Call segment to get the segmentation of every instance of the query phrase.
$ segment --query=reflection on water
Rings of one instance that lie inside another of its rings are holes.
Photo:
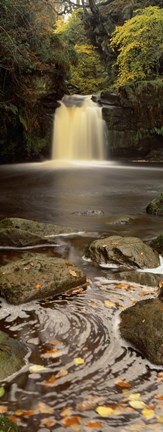
[[[139,353],[121,339],[118,331],[119,315],[121,310],[142,299],[156,297],[157,289],[138,286],[133,283],[118,283],[105,279],[109,269],[95,267],[91,262],[82,259],[86,248],[92,239],[104,234],[138,235],[147,240],[157,235],[161,229],[162,220],[145,214],[145,204],[161,190],[162,170],[138,170],[112,168],[75,170],[63,169],[56,171],[39,167],[30,169],[24,167],[3,167],[0,173],[1,195],[1,216],[17,216],[73,226],[75,232],[84,228],[87,232],[76,235],[60,236],[58,242],[58,254],[64,250],[65,258],[79,264],[85,271],[89,280],[87,289],[79,289],[54,299],[26,304],[17,307],[7,304],[2,298],[0,304],[1,329],[10,335],[26,343],[31,352],[29,359],[29,366],[15,378],[5,383],[5,392],[0,405],[6,409],[7,415],[15,417],[21,432],[75,431],[86,432],[93,430],[100,432],[161,431],[162,399],[162,369],[151,364]],[[139,398],[152,413],[149,417],[143,413],[143,409],[134,409],[130,404],[130,395],[139,394]],[[17,256],[12,251],[0,250],[0,259],[3,264]],[[99,415],[96,410],[100,405],[110,408],[110,414],[106,418]],[[103,210],[101,215],[82,214],[87,210]],[[54,256],[57,250],[53,248]],[[81,214],[72,214],[79,211]]]

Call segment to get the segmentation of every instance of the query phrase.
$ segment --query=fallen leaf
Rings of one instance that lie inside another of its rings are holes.
[[[31,410],[22,410],[18,409],[20,410],[16,410],[14,414],[19,417],[19,416],[22,417],[27,417],[34,416],[37,412],[36,413],[35,409]]]
[[[71,417],[72,416],[72,412],[70,408],[68,407],[64,407],[61,412],[61,416],[64,417]]]
[[[132,393],[134,394],[130,394],[128,398],[129,399],[131,400],[140,399],[141,394],[139,393]]]
[[[159,283],[159,287],[162,288],[163,286],[163,281],[160,281]]]
[[[76,409],[79,411],[84,411],[88,410],[93,409],[98,405],[96,404],[102,404],[104,402],[104,398],[100,396],[98,396],[88,395],[87,399],[84,400],[80,402],[76,405]]]
[[[103,417],[107,417],[113,414],[114,410],[110,407],[106,406],[100,406],[96,408],[96,412],[101,416]]]
[[[68,371],[66,369],[62,369],[56,374],[56,378],[64,377],[64,376],[68,375]]]
[[[93,308],[97,308],[98,306],[96,302],[94,301],[90,301],[89,303]]]
[[[32,373],[40,373],[48,370],[47,368],[42,365],[36,364],[32,364],[34,365],[30,365],[29,368],[29,372]]]
[[[163,395],[159,395],[155,396],[155,399],[159,400],[163,400]]]
[[[49,428],[55,424],[56,422],[54,419],[46,418],[42,419],[41,420],[41,424],[42,424],[48,427]]]
[[[125,381],[117,381],[115,382],[116,386],[127,388],[130,388],[131,386],[131,384]]]
[[[43,381],[43,384],[50,386],[51,386],[55,383],[56,379],[55,375],[50,375],[52,376],[48,379]]]
[[[70,269],[69,272],[69,274],[73,276],[73,277],[77,277],[77,273],[73,270]]]
[[[140,400],[136,400],[136,399],[134,400],[129,400],[129,404],[132,408],[137,409],[142,409],[146,408],[146,404],[142,401]]]
[[[157,415],[156,417],[159,422],[162,423],[163,423],[163,415]]]
[[[41,284],[38,284],[38,282],[35,286],[36,289],[40,289],[41,288]]]
[[[157,381],[159,382],[163,382],[163,372],[158,372],[157,375]]]
[[[0,414],[6,413],[8,411],[8,407],[3,405],[0,405]]]
[[[56,339],[52,340],[49,340],[47,343],[51,345],[63,345],[63,341],[60,341]]]
[[[53,414],[54,412],[53,406],[52,408],[50,405],[49,405],[42,402],[38,402],[35,408],[35,412],[45,414]]]
[[[61,351],[56,348],[52,348],[52,349],[46,351],[43,355],[43,357],[50,357],[55,358],[60,356],[61,355],[62,355]]]
[[[110,308],[115,307],[116,307],[116,303],[113,302],[109,300],[104,300],[104,305],[109,308],[112,307]]]
[[[142,411],[142,415],[144,416],[146,420],[151,420],[155,415],[155,414],[154,410],[148,408],[144,408]]]
[[[62,426],[68,427],[73,425],[77,425],[81,423],[81,418],[79,416],[75,416],[73,417],[66,417],[60,422],[64,425]]]
[[[99,422],[94,421],[90,421],[87,423],[87,427],[94,428],[103,427],[103,424]]]
[[[74,357],[74,361],[75,365],[83,365],[85,363],[84,359],[80,357],[76,357],[75,359]]]

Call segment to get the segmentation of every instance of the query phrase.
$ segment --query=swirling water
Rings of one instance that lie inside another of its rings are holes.
[[[87,223],[88,232],[92,223],[93,228],[91,233],[68,236],[58,238],[58,247],[46,252],[56,255],[57,251],[64,250],[65,257],[80,265],[86,272],[88,280],[87,288],[83,287],[66,293],[60,297],[38,302],[32,302],[17,307],[8,304],[1,298],[0,303],[1,329],[27,345],[29,352],[27,363],[19,373],[4,382],[5,393],[0,402],[0,411],[6,410],[6,414],[16,420],[21,432],[35,432],[72,431],[87,432],[93,430],[100,432],[163,431],[162,417],[163,373],[162,368],[151,364],[138,352],[121,338],[119,332],[120,311],[140,300],[157,296],[158,290],[137,285],[133,283],[111,281],[107,280],[107,273],[115,269],[98,268],[90,262],[83,259],[85,248],[92,239],[102,234],[93,232],[94,228],[105,233],[118,233],[136,235],[147,239],[159,233],[161,226],[161,219],[154,220],[141,214],[127,224],[124,216],[131,206],[134,214],[136,203],[133,199],[133,190],[130,199],[128,189],[132,182],[127,183],[120,196],[120,178],[118,199],[121,207],[128,202],[128,208],[121,210],[121,223],[112,221],[112,215],[118,213],[113,196],[113,187],[107,173],[107,181],[104,185],[101,179],[102,189],[105,193],[105,197],[100,198],[100,190],[98,190],[98,208],[102,208],[104,215],[99,214],[94,219],[80,215],[75,216],[74,212],[80,209],[77,200],[69,212],[65,203],[65,220],[72,218],[74,226],[83,228]],[[26,186],[20,179],[22,172],[14,171],[12,178],[11,169],[8,181],[4,172],[5,185],[1,199],[1,208],[6,209],[6,215],[29,217],[34,213],[37,219],[57,223],[59,208],[58,202],[56,217],[51,193],[47,187],[45,198],[41,189],[41,201],[34,188],[37,183],[37,172],[34,173],[32,187],[30,184],[33,173],[28,178],[26,190],[19,189]],[[147,184],[148,197],[155,196],[156,190],[161,186],[159,170],[156,174],[158,185],[153,177]],[[144,403],[148,413],[144,412],[142,408],[133,408],[130,403],[133,394],[137,394],[139,400]],[[3,264],[16,256],[12,250],[0,250],[0,257]],[[80,191],[79,201],[92,203],[89,208],[94,208],[94,198],[90,198],[88,191]],[[99,406],[110,408],[109,414],[105,417],[101,416],[97,410]],[[11,209],[6,199],[7,183],[11,194]],[[14,176],[17,186],[14,202],[12,187]],[[64,194],[61,173],[59,179],[62,199]],[[138,183],[138,202],[143,214]],[[135,188],[141,177],[134,175]],[[107,214],[106,202],[112,205]],[[110,201],[107,196],[107,191],[111,187]],[[112,180],[116,181],[117,175],[112,172]],[[57,178],[51,188],[56,189]],[[61,205],[61,216],[63,211],[63,199]],[[72,186],[76,187],[76,182],[70,182]],[[103,208],[100,199],[105,200]],[[99,186],[99,170],[97,180]],[[30,188],[31,198],[28,194]]]

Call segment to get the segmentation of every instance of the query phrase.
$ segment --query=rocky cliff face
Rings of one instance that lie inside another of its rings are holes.
[[[109,156],[119,158],[146,158],[150,160],[163,160],[163,87],[160,81],[152,81],[150,82],[139,82],[135,84],[131,84],[120,89],[118,93],[103,92],[101,95],[101,102],[103,106],[103,117],[107,123],[109,138]]]

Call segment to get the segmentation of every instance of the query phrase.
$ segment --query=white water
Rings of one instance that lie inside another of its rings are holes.
[[[74,95],[76,96],[67,96],[60,102],[60,106],[55,112],[53,136],[52,157],[53,160],[63,160],[69,161],[80,160],[78,161],[86,160],[90,161],[95,160],[105,160],[104,149],[105,122],[102,117],[102,109],[94,102],[93,102],[89,96],[82,97]]]

